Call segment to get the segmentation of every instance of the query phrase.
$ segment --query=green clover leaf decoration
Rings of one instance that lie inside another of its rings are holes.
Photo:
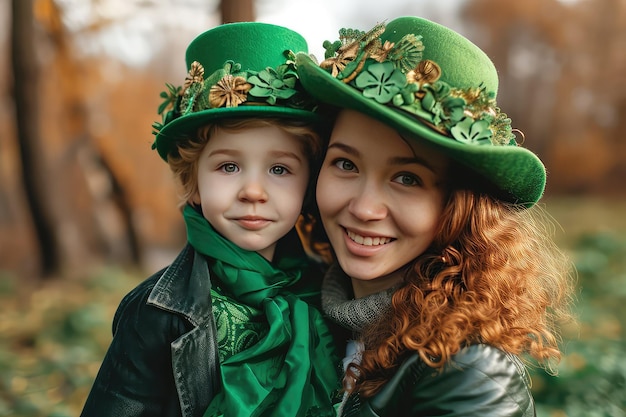
[[[407,83],[402,89],[399,94],[395,95],[393,99],[393,105],[399,107],[406,105],[412,105],[416,100],[415,93],[419,90],[419,86],[415,83]]]
[[[334,42],[330,42],[329,40],[325,40],[323,43],[323,47],[325,50],[324,56],[326,60],[327,59],[333,57],[337,54],[337,52],[342,45],[342,42],[338,40]]]
[[[267,68],[249,77],[247,81],[254,86],[249,92],[250,95],[261,98],[265,98],[268,103],[272,105],[276,104],[278,99],[288,99],[298,92],[294,89],[297,79],[297,74],[287,65],[281,65],[275,70],[271,68]]]
[[[480,145],[487,144],[491,144],[490,140],[492,135],[489,122],[485,120],[480,120],[474,121],[471,117],[466,117],[450,129],[451,135],[458,141],[463,143]]]
[[[444,108],[441,101],[437,98],[435,89],[426,88],[431,86],[424,86],[424,95],[421,100],[419,100],[422,109],[430,114],[429,120],[436,125],[439,125],[445,117],[444,116]]]
[[[371,64],[366,71],[360,73],[355,80],[355,84],[363,93],[365,97],[375,99],[378,103],[385,104],[391,101],[396,94],[405,86],[407,82],[406,77],[401,70],[396,69],[391,61],[382,63]]]
[[[443,98],[442,102],[442,106],[444,110],[444,115],[445,119],[455,124],[459,122],[465,116],[464,114],[466,103],[464,99],[457,97],[450,97]]]

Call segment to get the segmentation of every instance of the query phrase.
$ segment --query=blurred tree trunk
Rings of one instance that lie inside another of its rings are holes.
[[[59,222],[74,232],[64,236],[64,259],[67,266],[73,269],[88,266],[90,260],[106,259],[111,261],[138,264],[140,260],[140,249],[132,221],[131,205],[123,188],[101,151],[96,145],[90,129],[88,104],[93,84],[102,82],[97,62],[92,59],[83,62],[77,54],[72,43],[72,36],[62,22],[62,10],[54,0],[38,0],[38,17],[54,50],[54,58],[49,64],[49,72],[56,74],[57,83],[54,98],[57,109],[62,147],[54,166],[57,173],[68,180],[58,187],[60,198],[55,201]],[[111,22],[99,19],[86,30],[97,31]]]
[[[69,33],[62,22],[62,11],[54,0],[12,0],[13,13],[12,56],[16,110],[16,123],[25,193],[34,228],[40,266],[40,277],[50,277],[62,272],[67,275],[82,277],[94,261],[109,260],[138,264],[140,260],[139,243],[132,223],[131,208],[123,188],[100,151],[94,144],[89,125],[88,99],[93,88],[89,81],[97,73],[98,63],[92,60],[86,63],[81,61],[74,52]],[[39,63],[41,53],[48,54],[44,72]],[[45,35],[36,37],[37,32]]]
[[[60,266],[58,248],[58,240],[55,234],[54,217],[49,209],[48,179],[49,173],[41,142],[38,120],[39,116],[37,98],[39,94],[39,71],[35,44],[32,0],[11,0],[12,14],[11,47],[12,67],[14,83],[13,90],[15,105],[15,115],[20,154],[23,183],[27,202],[32,218],[40,262],[40,271],[43,276],[49,276],[57,272]]]
[[[254,0],[220,0],[220,9],[223,23],[250,21],[255,21]]]

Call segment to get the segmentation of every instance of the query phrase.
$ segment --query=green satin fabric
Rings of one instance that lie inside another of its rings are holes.
[[[228,293],[234,301],[264,311],[267,328],[263,337],[254,345],[225,359],[220,365],[222,381],[222,389],[205,412],[204,417],[222,416],[235,417],[266,416],[334,416],[332,399],[339,386],[338,369],[332,336],[320,313],[299,297],[307,294],[294,293],[290,291],[300,278],[304,269],[311,265],[305,255],[294,258],[284,257],[278,260],[276,267],[256,252],[243,250],[217,233],[199,212],[188,205],[183,211],[189,243],[200,253],[211,259],[212,271],[219,281],[224,293]]]

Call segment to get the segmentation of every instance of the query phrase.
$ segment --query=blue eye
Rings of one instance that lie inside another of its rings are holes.
[[[273,166],[270,170],[271,173],[275,175],[284,175],[288,173],[289,172],[287,168],[283,166],[277,165],[278,166]]]
[[[341,158],[336,160],[333,163],[336,167],[344,171],[356,171],[356,167],[354,163],[353,163],[349,160]]]
[[[397,176],[393,179],[393,182],[395,182],[405,186],[417,186],[422,184],[422,182],[419,177],[416,176],[412,174],[408,174],[404,173]]]
[[[220,166],[220,170],[226,173],[234,173],[239,171],[239,169],[237,165],[233,163],[226,163]]]

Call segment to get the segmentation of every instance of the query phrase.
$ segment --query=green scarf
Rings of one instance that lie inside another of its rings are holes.
[[[258,253],[242,249],[217,233],[201,214],[188,205],[183,212],[187,230],[188,241],[195,250],[210,259],[213,273],[219,281],[221,288],[237,302],[263,310],[267,321],[267,331],[256,344],[225,359],[221,364],[222,389],[209,406],[204,415],[208,417],[225,415],[242,417],[259,416],[334,416],[332,399],[337,390],[340,378],[338,370],[333,338],[319,311],[314,308],[300,298],[312,294],[291,292],[306,267],[311,265],[305,256],[294,258],[282,257],[275,267]]]

